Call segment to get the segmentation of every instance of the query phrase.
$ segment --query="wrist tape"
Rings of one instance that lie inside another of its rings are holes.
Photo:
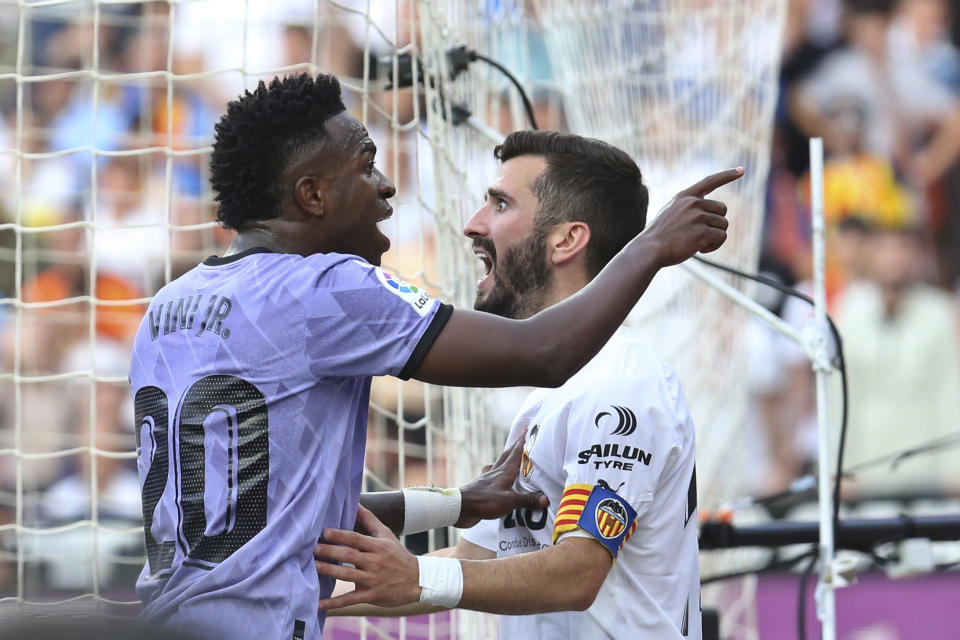
[[[462,598],[463,588],[463,575],[461,563],[458,559],[427,556],[418,556],[420,596],[419,601],[426,604],[448,608],[453,608],[457,606]]]
[[[459,489],[447,489],[428,487],[411,487],[403,490],[404,502],[404,524],[400,535],[405,535],[453,525],[459,520],[461,508],[461,495]]]

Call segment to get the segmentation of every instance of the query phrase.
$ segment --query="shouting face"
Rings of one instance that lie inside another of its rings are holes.
[[[310,175],[302,177],[298,187],[317,194],[311,201],[311,195],[304,196],[305,200],[316,202],[323,220],[323,251],[357,255],[378,266],[382,256],[390,247],[390,240],[378,229],[378,223],[390,217],[393,211],[387,200],[396,194],[395,186],[375,165],[376,147],[364,126],[345,111],[326,121],[328,140],[304,163]]]
[[[485,195],[485,202],[464,227],[464,233],[473,240],[474,251],[483,266],[483,274],[478,282],[475,309],[511,318],[527,318],[538,310],[545,296],[550,274],[546,256],[546,231],[535,226],[535,214],[539,201],[531,189],[532,182],[546,167],[546,161],[540,156],[520,156],[509,160],[502,165],[497,178]]]

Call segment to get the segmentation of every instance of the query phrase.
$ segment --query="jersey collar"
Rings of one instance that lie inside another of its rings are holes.
[[[263,247],[252,247],[252,248],[230,255],[221,257],[216,255],[210,256],[201,263],[208,266],[219,266],[231,263],[257,253],[274,253],[273,250]]]

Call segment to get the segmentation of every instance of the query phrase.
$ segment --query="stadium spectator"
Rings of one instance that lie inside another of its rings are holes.
[[[836,294],[842,291],[848,281],[862,276],[862,265],[857,264],[855,255],[850,253],[860,227],[899,227],[916,224],[916,199],[897,179],[889,158],[865,151],[865,106],[857,101],[838,100],[827,112],[833,127],[832,151],[823,168],[824,216],[828,231],[829,254],[826,260],[826,284],[828,303],[832,303]],[[802,194],[810,194],[809,174],[799,184]],[[848,273],[849,268],[855,269],[855,273]]]
[[[226,256],[211,258],[156,293],[135,340],[130,372],[138,432],[148,560],[138,582],[145,620],[206,633],[237,637],[318,635],[325,616],[316,614],[316,602],[331,593],[333,580],[319,580],[309,558],[324,526],[353,527],[359,496],[371,374],[457,385],[560,384],[581,367],[614,332],[659,268],[721,245],[726,238],[723,204],[701,200],[704,193],[743,175],[739,169],[710,176],[689,193],[681,194],[644,234],[633,240],[581,294],[522,322],[448,307],[376,267],[390,243],[376,225],[390,215],[394,186],[375,166],[376,147],[363,126],[346,113],[335,77],[299,75],[275,80],[230,103],[218,126],[211,164],[211,183],[219,202],[218,221],[238,232]],[[504,513],[515,507],[542,507],[538,495],[503,492],[500,500],[440,514],[429,528]],[[179,441],[174,478],[180,491],[167,487],[169,402],[181,397],[173,430]],[[389,507],[377,509],[398,528],[423,519],[413,503],[405,515],[404,495],[397,492]],[[232,478],[231,430],[237,420],[237,479]],[[230,532],[208,537],[204,531],[224,529],[231,517],[237,518]],[[578,317],[575,339],[571,340],[569,317]],[[221,442],[206,452],[203,441]]]
[[[357,582],[356,592],[320,602],[322,608],[365,602],[379,604],[421,603],[398,611],[363,607],[354,614],[393,615],[437,610],[430,604],[500,613],[502,638],[617,638],[627,629],[639,638],[701,638],[693,423],[677,378],[630,329],[622,327],[580,373],[555,390],[534,390],[515,418],[508,442],[526,438],[517,487],[544,491],[550,499],[549,510],[520,509],[466,531],[457,546],[415,561],[367,511],[360,519],[379,541],[345,531],[326,531],[316,553],[319,574]],[[578,293],[644,225],[648,198],[638,167],[627,154],[607,144],[566,133],[542,131],[511,133],[493,153],[503,164],[484,204],[463,229],[489,274],[479,282],[475,308],[509,318],[527,318]],[[431,584],[430,575],[444,576],[449,586]],[[327,562],[324,558],[354,564],[356,569]],[[500,558],[497,562],[470,562]]]
[[[908,175],[915,186],[925,187],[942,177],[960,153],[960,102],[940,84],[902,61],[898,53],[889,49],[888,32],[893,10],[893,0],[848,0],[846,4],[846,32],[848,45],[824,58],[816,69],[792,91],[791,108],[795,119],[807,135],[823,137],[828,148],[844,136],[827,114],[841,102],[856,101],[864,110],[865,151],[888,159]]]
[[[848,287],[839,301],[836,315],[844,340],[849,383],[848,465],[853,465],[906,449],[956,431],[960,399],[960,347],[956,303],[949,294],[922,282],[922,242],[913,229],[885,228],[873,232],[866,241],[867,278]],[[893,465],[876,468],[856,476],[856,490],[867,493],[886,493],[906,491],[937,492],[958,487],[954,452],[942,451],[913,457]]]
[[[900,0],[895,20],[890,29],[890,50],[897,52],[900,65],[924,72],[956,94],[960,93],[960,52],[950,39],[950,27],[954,10],[946,0]]]

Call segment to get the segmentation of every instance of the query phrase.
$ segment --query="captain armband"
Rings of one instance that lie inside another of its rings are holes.
[[[604,545],[615,561],[620,550],[636,529],[637,513],[626,500],[615,492],[602,486],[594,486],[587,484],[571,484],[564,491],[554,523],[553,540],[554,545],[561,534],[579,528]]]
[[[460,517],[461,507],[461,494],[459,489],[428,487],[412,487],[403,490],[404,502],[404,522],[401,535],[406,535],[454,525]]]

